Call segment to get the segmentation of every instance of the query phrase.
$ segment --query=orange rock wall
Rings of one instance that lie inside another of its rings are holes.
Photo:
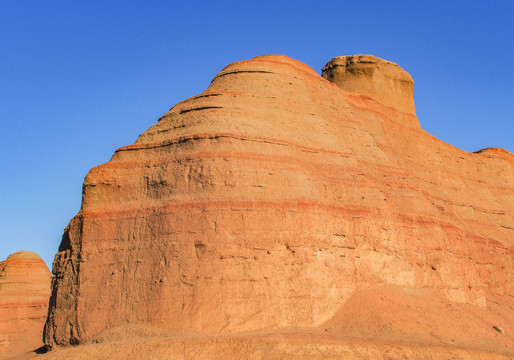
[[[264,56],[231,64],[219,73],[205,92],[176,105],[138,138],[135,144],[118,149],[109,163],[93,168],[84,181],[82,208],[68,226],[54,264],[53,296],[44,339],[49,346],[83,343],[105,329],[131,323],[215,333],[231,333],[250,330],[317,327],[333,318],[355,292],[387,285],[415,289],[429,288],[453,302],[487,310],[490,304],[499,304],[505,311],[507,323],[514,323],[514,217],[514,155],[497,149],[468,154],[431,136],[421,129],[408,99],[399,105],[381,94],[390,88],[375,86],[375,94],[351,92],[325,79],[304,64],[283,56]],[[399,75],[387,66],[388,78],[403,77],[405,72],[398,67]]]

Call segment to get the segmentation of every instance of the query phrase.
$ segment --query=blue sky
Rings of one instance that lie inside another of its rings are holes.
[[[203,91],[218,72],[229,63],[271,53],[284,54],[308,64],[317,71],[334,56],[354,54],[371,54],[397,63],[414,77],[417,114],[424,129],[442,140],[467,151],[473,151],[486,147],[502,147],[514,153],[514,48],[514,1],[220,1],[45,1],[4,0],[0,2],[0,260],[19,250],[36,250],[50,266],[61,239],[63,229],[80,208],[82,181],[90,168],[108,161],[116,148],[130,144],[175,103]]]

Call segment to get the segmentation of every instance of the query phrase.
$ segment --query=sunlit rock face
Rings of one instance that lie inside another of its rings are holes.
[[[6,260],[0,262],[0,360],[28,351],[34,350],[43,346],[42,335],[47,313],[50,290],[50,272],[44,262],[36,253],[29,251],[20,251],[10,255]]]
[[[514,344],[512,335],[499,336],[492,328],[498,321],[514,329],[514,250],[514,157],[506,151],[464,152],[422,131],[415,115],[410,75],[395,64],[370,56],[337,57],[326,65],[322,77],[308,66],[284,56],[268,55],[227,65],[203,93],[176,104],[131,145],[118,149],[108,163],[91,169],[84,182],[82,208],[68,225],[54,263],[55,277],[44,341],[50,346],[84,343],[106,330],[138,323],[162,329],[225,334],[256,330],[323,329],[333,335],[438,344],[446,342],[439,332],[456,334],[450,339],[461,347],[504,348]],[[371,313],[389,308],[401,315],[404,308],[422,309],[439,331],[425,332],[430,326],[418,318],[397,316],[392,322]],[[448,303],[483,321],[448,321]],[[373,326],[357,326],[361,315]],[[440,305],[432,307],[422,299],[433,299]]]

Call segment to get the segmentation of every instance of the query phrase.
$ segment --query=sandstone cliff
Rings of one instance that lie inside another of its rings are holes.
[[[342,356],[350,341],[365,341],[354,347],[394,353],[395,347],[459,358],[475,358],[513,355],[514,343],[514,156],[506,151],[491,149],[476,153],[466,153],[423,132],[415,115],[411,76],[395,64],[370,56],[338,57],[327,64],[321,77],[308,66],[284,56],[268,55],[227,65],[213,80],[205,92],[177,104],[129,146],[118,149],[108,163],[91,169],[84,182],[82,207],[67,228],[54,263],[55,276],[44,340],[49,347],[84,343],[140,326],[172,339],[166,357],[186,346],[183,341],[196,344],[190,355],[213,354],[211,337],[220,337],[214,348],[251,348],[260,338],[268,355],[300,358],[311,351]],[[279,344],[262,334],[281,334]],[[299,342],[309,347],[295,354]]]
[[[43,346],[42,334],[47,312],[50,289],[50,273],[44,261],[34,252],[26,251],[20,251],[10,255],[5,261],[0,262],[0,359],[36,349]]]

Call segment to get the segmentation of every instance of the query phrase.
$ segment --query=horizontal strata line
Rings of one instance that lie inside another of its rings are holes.
[[[20,302],[0,303],[0,309],[3,308],[8,308],[29,307],[44,307],[48,306],[48,301],[46,300],[41,300],[37,301]]]
[[[206,91],[200,94],[181,101],[173,106],[170,110],[159,118],[158,122],[164,119],[175,115],[180,114],[180,108],[189,105],[196,102],[197,100],[211,97],[224,96],[238,96],[256,98],[267,99],[271,99],[276,97],[268,95],[260,95],[248,92],[241,91],[219,90],[214,91]],[[314,114],[308,114],[311,115],[316,115]]]
[[[151,149],[165,147],[184,142],[194,140],[206,140],[222,138],[228,138],[246,141],[253,141],[267,143],[275,145],[288,146],[297,148],[303,151],[326,153],[341,155],[355,155],[353,154],[330,150],[308,147],[295,144],[291,142],[276,139],[260,137],[253,137],[230,133],[196,133],[198,134],[185,135],[165,141],[155,143],[141,144],[134,144],[123,147],[117,149],[116,152],[139,150]]]
[[[349,179],[337,176],[328,176],[330,172],[338,174],[361,175],[364,171],[366,175],[372,174],[368,169],[363,167],[359,168],[352,166],[347,166],[342,163],[317,162],[305,160],[299,157],[287,156],[280,156],[257,153],[229,152],[217,151],[200,151],[192,153],[180,155],[172,155],[162,158],[158,161],[113,161],[97,166],[91,170],[91,173],[101,171],[107,171],[110,169],[125,169],[130,171],[141,166],[152,167],[162,166],[185,161],[202,160],[210,159],[237,160],[261,161],[295,165],[302,167],[308,166],[306,171],[310,169],[317,171],[324,169],[328,170],[327,174],[323,173],[317,174],[323,179],[332,179],[328,182],[340,184],[348,184]],[[414,183],[404,180],[401,176],[405,177],[409,175],[403,172],[399,172],[397,168],[386,166],[376,166],[373,164],[365,164],[375,171],[382,171],[389,168],[396,172],[386,174],[392,179],[388,180],[387,185],[396,186],[408,186],[413,187]],[[377,184],[373,186],[369,185],[365,188],[382,189],[378,180],[370,175],[370,177],[362,177],[362,180],[355,183],[360,183],[373,181]],[[86,187],[90,183],[84,183]],[[347,155],[344,157],[351,157]]]
[[[93,169],[117,168],[143,164],[152,165],[167,164],[178,161],[197,159],[218,158],[234,159],[261,160],[288,163],[295,163],[310,164],[314,167],[328,167],[332,170],[340,169],[352,173],[370,175],[367,168],[370,168],[383,174],[383,176],[387,176],[387,181],[382,182],[389,184],[407,184],[411,185],[414,183],[402,180],[410,179],[409,173],[394,165],[382,164],[378,164],[360,159],[358,160],[360,167],[350,166],[342,166],[339,164],[325,162],[323,163],[312,161],[308,161],[300,157],[283,155],[273,155],[266,153],[243,152],[237,151],[192,151],[179,155],[167,155],[165,160],[155,161],[136,161],[130,160],[126,161],[118,160],[113,161],[94,167]],[[345,158],[355,157],[355,153],[335,152],[327,151]],[[391,181],[392,177],[396,181]],[[316,150],[320,152],[325,150]]]
[[[109,162],[96,167],[93,169],[110,168],[116,168],[131,167],[143,165],[156,167],[163,164],[167,165],[176,162],[180,162],[185,160],[206,159],[237,159],[272,162],[286,163],[297,164],[295,163],[308,164],[313,167],[327,167],[333,170],[340,168],[346,170],[356,173],[360,173],[364,170],[354,168],[339,166],[339,164],[332,163],[309,161],[297,156],[277,155],[273,155],[265,153],[255,153],[232,151],[207,151],[198,151],[181,154],[175,154],[159,158],[158,160],[134,161],[133,160]],[[349,157],[349,154],[344,157]]]
[[[183,106],[192,102],[194,103],[196,100],[204,98],[220,96],[227,94],[229,93],[225,91],[207,92],[207,91],[200,94],[184,100],[176,104],[158,119],[158,122],[160,122],[164,119],[165,119],[169,117],[173,114],[172,112],[173,110],[179,108],[177,107]]]
[[[237,91],[218,90],[216,91],[206,91],[200,94],[186,99],[179,102],[172,107],[169,111],[159,118],[159,122],[162,119],[167,117],[171,115],[173,110],[177,110],[179,108],[188,104],[193,103],[197,100],[205,98],[220,96],[229,95],[248,95],[248,93]]]
[[[417,119],[416,115],[410,112],[406,112],[395,107],[386,105],[380,102],[374,98],[364,94],[354,93],[349,91],[343,90],[339,88],[340,90],[351,103],[352,107],[365,112],[372,113],[378,115],[387,121],[391,121],[398,125],[412,129],[421,130],[421,127],[418,125],[414,126],[410,124],[406,124],[401,121],[396,120],[395,117],[388,116],[382,111],[372,108],[368,106],[363,106],[359,104],[362,101],[371,101],[375,104],[374,108],[379,107],[395,111],[404,115],[408,117]],[[332,83],[336,86],[336,84]]]
[[[188,100],[195,100],[203,98],[219,96],[221,96],[228,92],[222,91],[218,91],[216,92],[205,92],[201,94],[197,95],[183,101],[184,102]]]
[[[201,110],[216,109],[221,109],[224,107],[218,106],[200,106],[202,107],[190,108],[180,110],[180,114],[188,113],[188,112]]]
[[[434,204],[436,202],[434,201],[439,201],[443,203],[442,207],[450,206],[469,207],[476,211],[482,212],[487,214],[498,215],[508,215],[508,213],[503,210],[493,209],[488,209],[481,207],[477,207],[476,205],[472,204],[459,204],[455,203],[455,204],[450,203],[451,200],[444,198],[436,196],[431,192],[433,191],[424,191],[423,194],[430,198],[432,203],[435,205],[437,206],[440,204]],[[492,225],[494,224],[489,224]]]
[[[270,58],[258,59],[254,58],[237,62],[233,64],[237,64],[239,66],[244,65],[242,66],[252,65],[257,63],[268,64],[277,64],[281,66],[283,65],[293,67],[297,71],[301,72],[310,76],[317,80],[321,80],[325,81],[330,84],[333,84],[320,76],[317,72],[307,65],[300,62],[282,61],[278,59],[268,59]],[[284,72],[279,72],[279,74],[284,74]]]
[[[307,161],[299,157],[287,156],[280,156],[256,153],[229,152],[217,151],[201,151],[192,153],[180,155],[171,155],[166,157],[162,157],[157,161],[112,161],[95,167],[91,170],[91,174],[112,169],[124,169],[130,171],[135,168],[148,167],[154,167],[152,168],[167,166],[171,164],[180,164],[184,162],[199,160],[240,160],[256,162],[278,163],[283,166],[288,164],[294,166],[296,170],[304,172],[309,170],[311,174],[313,170],[318,171],[321,169],[326,169],[328,175],[330,171],[335,173],[356,174],[361,173],[362,169],[344,166],[343,164],[335,163]],[[336,178],[322,173],[318,175],[323,179],[332,178]],[[290,168],[283,168],[277,170],[290,170]],[[340,178],[347,181],[347,178]],[[270,167],[269,171],[273,170]]]
[[[213,80],[213,81],[218,78],[228,75],[236,74],[241,73],[259,73],[274,74],[274,72],[265,70],[234,70],[232,71],[222,72],[215,76],[215,77]]]
[[[109,210],[82,210],[81,216],[85,218],[90,217],[96,218],[101,217],[129,217],[133,215],[150,214],[159,214],[171,211],[188,209],[209,210],[223,209],[238,210],[246,210],[250,209],[261,210],[267,210],[296,211],[313,210],[322,212],[343,214],[346,215],[365,216],[369,214],[370,210],[358,206],[352,207],[345,207],[334,205],[328,205],[313,201],[304,201],[306,200],[277,202],[267,201],[240,201],[228,200],[226,201],[211,201],[171,203],[153,207]]]

